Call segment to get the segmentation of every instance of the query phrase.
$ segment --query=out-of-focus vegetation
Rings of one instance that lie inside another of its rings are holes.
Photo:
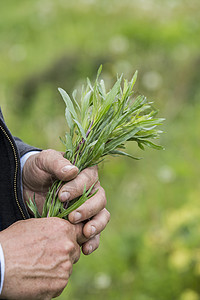
[[[110,158],[100,170],[101,182],[107,192],[108,208],[111,213],[111,223],[102,235],[100,249],[87,258],[83,256],[74,268],[68,287],[58,299],[87,300],[99,299],[174,300],[200,300],[200,177],[199,134],[200,102],[200,0],[119,0],[79,0],[75,1],[61,0],[31,0],[10,0],[1,2],[0,24],[0,101],[7,123],[13,134],[21,137],[24,141],[42,148],[63,149],[58,137],[65,133],[64,105],[57,91],[59,85],[70,93],[75,87],[79,88],[88,76],[93,79],[100,64],[103,64],[103,77],[109,86],[116,78],[116,73],[124,73],[126,78],[130,78],[137,68],[139,75],[136,90],[148,96],[160,110],[160,116],[167,119],[162,129],[166,132],[160,142],[166,147],[165,151],[148,150],[142,153],[135,147],[128,149],[132,154],[145,157],[140,161]]]

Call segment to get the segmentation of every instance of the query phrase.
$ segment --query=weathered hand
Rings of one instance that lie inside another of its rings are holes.
[[[54,150],[45,150],[28,158],[23,169],[23,183],[24,199],[27,201],[30,196],[32,198],[34,193],[39,212],[42,212],[43,205],[48,191],[51,185],[56,178],[67,182],[65,183],[59,192],[59,199],[64,202],[71,200],[83,194],[84,185],[88,188],[97,181],[92,192],[98,189],[97,194],[91,198],[76,210],[69,214],[69,221],[75,224],[90,219],[83,228],[84,235],[91,240],[83,244],[82,250],[84,254],[89,254],[99,246],[99,239],[100,233],[106,226],[109,220],[110,216],[109,212],[105,209],[106,201],[105,192],[98,181],[98,171],[96,167],[87,168],[78,174],[78,169],[65,159],[61,153]]]
[[[71,179],[75,178],[78,174],[78,168],[74,166],[67,160],[63,156],[60,152],[53,150],[45,150],[40,152],[29,157],[26,162],[24,166],[22,175],[23,185],[23,192],[24,200],[28,201],[29,198],[33,199],[33,195],[35,194],[35,198],[38,209],[41,214],[43,207],[45,201],[46,195],[53,182],[57,179],[65,181],[73,180]]]
[[[57,218],[45,218],[41,219],[31,219],[17,222],[0,233],[0,242],[4,251],[5,261],[5,275],[3,289],[0,298],[20,300],[49,300],[59,295],[63,290],[67,284],[72,271],[73,264],[77,262],[80,256],[80,246],[86,239],[82,233],[83,224],[74,225],[65,220]]]
[[[90,240],[83,244],[82,250],[85,255],[89,254],[98,248],[99,244],[100,234],[106,226],[110,219],[110,214],[105,207],[106,203],[106,198],[104,189],[101,186],[99,180],[93,188],[92,193],[94,193],[98,188],[98,192],[94,196],[89,199],[82,205],[74,211],[69,214],[68,218],[71,223],[76,224],[83,221],[88,220],[83,228],[83,232],[85,236]],[[96,166],[93,168],[89,168],[82,171],[77,178],[70,181],[65,184],[59,192],[59,196],[61,201],[66,199],[62,198],[62,195],[69,192],[71,196],[72,195],[80,196],[76,187],[77,183],[83,188],[87,178],[88,178],[88,184],[87,189],[95,182],[93,181],[89,182],[89,178],[88,175],[90,171],[93,176],[91,177],[96,179],[98,175]],[[69,200],[73,199],[70,196]]]

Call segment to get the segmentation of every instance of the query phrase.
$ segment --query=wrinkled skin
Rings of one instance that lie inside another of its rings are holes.
[[[80,245],[87,240],[82,232],[82,223],[74,225],[67,221],[57,218],[44,218],[42,219],[30,219],[23,221],[19,221],[9,227],[0,233],[0,240],[4,253],[6,270],[2,294],[0,298],[20,300],[35,300],[39,299],[44,300],[49,300],[59,295],[63,290],[67,284],[72,271],[73,264],[77,262],[80,256]]]
[[[68,160],[64,158],[62,153],[51,149],[49,150],[45,150],[28,158],[23,169],[23,189],[25,202],[30,196],[32,199],[34,192],[38,209],[41,214],[46,195],[52,183],[56,179],[66,181],[66,183],[59,192],[59,199],[64,202],[75,198],[83,194],[84,184],[88,189],[97,181],[92,191],[92,194],[97,188],[98,190],[95,196],[92,197],[76,210],[69,214],[69,221],[74,224],[90,219],[83,227],[83,233],[90,240],[83,244],[82,250],[84,254],[89,254],[93,251],[98,248],[99,244],[100,233],[106,226],[110,219],[110,215],[106,208],[106,198],[105,193],[98,180],[98,171],[96,167],[87,168],[78,174],[78,168],[72,165]]]
[[[5,258],[5,276],[3,289],[0,298],[26,300],[49,300],[59,295],[67,285],[70,276],[72,272],[73,264],[77,262],[80,256],[81,248],[83,253],[87,255],[93,252],[99,245],[100,234],[110,220],[110,213],[105,209],[106,199],[105,193],[98,180],[98,172],[96,167],[88,168],[79,173],[77,168],[64,158],[62,153],[52,150],[45,150],[29,157],[24,165],[22,178],[23,182],[23,194],[25,202],[35,194],[36,201],[39,211],[41,212],[49,188],[55,179],[59,179],[66,182],[59,191],[59,197],[62,202],[69,201],[78,196],[82,195],[85,183],[87,189],[97,182],[94,187],[92,193],[98,188],[98,192],[75,211],[69,214],[69,221],[64,220],[57,218],[52,218],[30,219],[17,222],[0,233],[0,242],[2,246]]]

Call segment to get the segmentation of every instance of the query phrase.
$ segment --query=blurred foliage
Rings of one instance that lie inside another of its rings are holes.
[[[102,235],[100,249],[87,258],[83,256],[74,268],[68,287],[58,299],[106,299],[167,300],[171,299],[184,300],[200,300],[200,215],[199,202],[200,196],[199,169],[200,161],[199,154],[200,142],[199,138],[200,98],[200,27],[199,23],[200,11],[200,0],[108,0],[79,0],[75,1],[61,0],[8,1],[1,2],[0,24],[0,101],[7,123],[13,134],[20,136],[24,141],[42,148],[62,149],[58,136],[64,134],[66,126],[64,119],[64,105],[57,91],[59,85],[70,93],[75,87],[79,89],[87,76],[93,79],[99,64],[103,64],[103,77],[109,86],[116,78],[116,73],[124,73],[126,78],[130,78],[136,69],[140,72],[136,89],[149,97],[160,110],[160,116],[167,118],[163,128],[166,133],[161,139],[166,151],[146,151],[141,153],[135,147],[129,148],[133,155],[144,156],[143,160],[136,162],[125,159],[109,159],[100,170],[101,182],[107,192],[108,206],[112,216],[110,224]]]

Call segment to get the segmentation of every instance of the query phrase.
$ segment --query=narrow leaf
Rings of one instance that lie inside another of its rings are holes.
[[[147,140],[143,140],[142,143],[147,146],[154,149],[159,150],[164,150],[164,147],[160,145],[154,144],[154,143]]]
[[[73,116],[75,120],[76,119],[77,121],[77,114],[74,108],[73,102],[72,101],[66,91],[61,88],[58,88],[59,91],[66,105],[66,106]]]
[[[72,97],[74,105],[76,108],[76,109],[79,113],[80,114],[81,113],[81,109],[76,99],[77,91],[76,89],[75,89],[72,94]]]
[[[89,91],[83,98],[81,104],[81,118],[83,121],[86,115],[86,111],[87,112],[89,108],[91,95],[92,95],[92,91]]]
[[[72,129],[74,125],[73,122],[71,114],[68,108],[66,106],[65,113],[65,117],[67,121],[67,123],[70,129]]]
[[[87,137],[86,139],[86,134],[82,126],[77,120],[73,119],[74,122],[76,123],[80,133],[81,133],[81,135],[86,141]]]
[[[67,131],[65,135],[66,139],[66,143],[65,141],[66,149],[69,150],[73,151],[73,147],[71,135],[70,135]]]
[[[142,158],[138,158],[131,155],[125,152],[118,150],[112,150],[114,151],[110,151],[109,154],[116,155],[120,155],[128,157],[136,160],[140,160]]]

